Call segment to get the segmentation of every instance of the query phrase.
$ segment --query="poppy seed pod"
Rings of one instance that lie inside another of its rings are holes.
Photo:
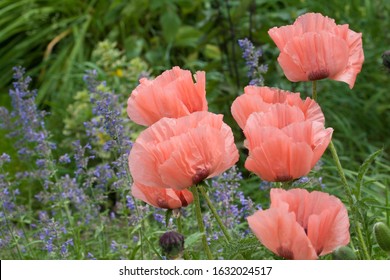
[[[378,244],[381,249],[389,254],[390,254],[390,229],[385,223],[381,222],[377,222],[374,226],[374,235],[376,240]]]
[[[170,231],[165,233],[160,237],[159,242],[160,246],[162,250],[162,254],[168,258],[169,259],[176,259],[181,257],[184,251],[184,245],[185,241],[183,235],[174,231]]]

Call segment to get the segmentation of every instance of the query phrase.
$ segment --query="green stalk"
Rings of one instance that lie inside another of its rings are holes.
[[[331,141],[329,145],[329,147],[338,172],[347,197],[348,201],[354,220],[354,225],[360,245],[361,248],[363,252],[363,255],[364,259],[369,260],[370,258],[366,244],[364,240],[360,225],[358,212],[355,205],[355,200],[350,187],[348,183],[342,167],[336,150],[334,146],[333,141]]]
[[[13,240],[15,244],[15,246],[17,250],[18,255],[20,260],[23,260],[23,256],[19,247],[19,244],[17,239],[14,234],[13,230],[9,224],[7,217],[6,211],[4,207],[4,204],[2,204],[2,208],[4,215],[4,222],[5,220],[6,227],[10,233]]]
[[[360,246],[363,252],[363,258],[369,260],[370,258],[367,248],[360,226],[359,217],[358,212],[355,205],[356,199],[353,195],[351,188],[348,183],[338,155],[332,140],[331,140],[329,144],[329,149],[331,153],[338,172],[348,200],[348,203],[350,207],[354,221],[354,226]],[[316,81],[312,81],[312,96],[313,100],[317,102],[317,90]]]
[[[230,242],[232,238],[231,237],[229,233],[222,220],[218,214],[216,209],[210,199],[207,193],[202,185],[198,185],[198,187],[202,195],[205,199],[208,206],[217,222],[223,233],[227,242]]]
[[[181,214],[179,213],[176,218],[178,233],[182,234],[182,230],[183,232],[182,227],[181,218]]]
[[[195,210],[198,224],[199,230],[202,235],[202,241],[203,247],[208,259],[212,261],[213,257],[207,242],[206,234],[201,211],[199,195],[197,186],[193,186],[192,189],[194,198]]]
[[[317,102],[317,89],[316,91],[317,87],[317,81],[315,80],[313,81],[312,82],[312,99]]]

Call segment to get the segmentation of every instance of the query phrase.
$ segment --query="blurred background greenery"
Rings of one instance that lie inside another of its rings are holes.
[[[48,127],[54,140],[61,142],[66,137],[77,137],[77,127],[90,117],[84,83],[82,77],[87,69],[95,68],[121,98],[125,110],[127,98],[135,86],[140,75],[155,76],[175,65],[193,71],[205,70],[207,77],[207,95],[210,110],[216,113],[223,113],[225,121],[233,127],[238,145],[242,147],[243,136],[230,115],[230,105],[248,83],[247,71],[237,40],[247,37],[264,52],[261,63],[268,64],[270,70],[264,75],[265,85],[300,92],[303,97],[310,94],[311,87],[309,83],[291,83],[284,76],[276,60],[279,51],[266,32],[272,27],[290,24],[300,15],[307,12],[318,12],[335,19],[337,24],[349,24],[351,30],[363,33],[363,42],[365,62],[352,91],[347,84],[326,80],[318,82],[319,100],[327,119],[327,126],[335,128],[334,139],[348,176],[354,177],[358,168],[367,156],[380,148],[385,149],[368,174],[367,192],[373,191],[376,197],[388,206],[388,202],[384,202],[388,189],[390,165],[389,151],[390,143],[390,115],[389,72],[382,64],[381,54],[390,48],[389,20],[390,16],[390,2],[385,0],[314,1],[296,0],[283,1],[271,0],[134,0],[127,1],[24,0],[0,0],[0,105],[10,107],[8,92],[11,85],[13,66],[22,65],[33,79],[35,88],[39,89],[38,97],[39,107],[49,112]],[[329,177],[337,176],[330,159],[330,154],[326,153],[324,157],[324,167]],[[2,134],[0,140],[1,152],[12,150],[11,145]],[[332,191],[338,192],[338,179],[326,181],[327,186],[333,186]],[[241,167],[246,157],[241,157]]]

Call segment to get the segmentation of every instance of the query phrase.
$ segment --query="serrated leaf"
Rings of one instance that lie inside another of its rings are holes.
[[[197,232],[197,233],[192,234],[185,238],[185,247],[188,248],[193,246],[197,243],[200,242],[204,234],[204,233]]]
[[[360,192],[363,182],[364,175],[365,175],[368,169],[372,163],[377,157],[378,155],[382,153],[383,149],[381,149],[377,151],[368,156],[359,169],[357,178],[356,183],[357,197],[359,200],[360,196]]]

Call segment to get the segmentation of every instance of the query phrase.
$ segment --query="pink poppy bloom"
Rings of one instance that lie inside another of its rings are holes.
[[[321,157],[328,145],[332,137],[333,129],[329,128],[325,129],[323,123],[305,120],[303,113],[298,107],[294,107],[286,104],[278,104],[267,112],[253,113],[249,118],[245,127],[244,132],[246,138],[245,145],[249,151],[249,155],[245,163],[245,167],[256,174],[265,181],[289,181],[307,175]]]
[[[250,152],[244,166],[264,180],[271,181],[289,181],[307,175],[324,153],[332,137],[333,129],[324,127],[325,119],[320,107],[314,100],[307,98],[303,102],[298,93],[293,93],[274,88],[249,86],[245,88],[245,94],[238,97],[232,104],[232,115],[243,130],[246,138],[244,145]]]
[[[192,193],[188,190],[184,190],[180,191],[169,188],[160,188],[144,186],[143,184],[133,183],[131,188],[132,194],[135,198],[139,199],[153,206],[158,208],[171,209],[176,209],[187,206],[193,202],[193,197]]]
[[[317,80],[327,78],[347,83],[352,90],[357,75],[361,70],[364,59],[364,55],[362,45],[362,33],[357,33],[349,29],[349,24],[340,25],[336,25],[335,21],[318,13],[307,13],[297,18],[295,22],[291,25],[271,28],[268,33],[277,46],[280,51],[278,61],[286,76],[292,82]]]
[[[246,122],[250,115],[255,112],[266,112],[273,106],[276,104],[286,104],[300,108],[306,120],[322,122],[324,125],[325,119],[320,106],[315,101],[309,98],[303,101],[300,97],[300,94],[282,90],[277,88],[252,86],[246,86],[244,89],[244,94],[237,97],[232,104],[231,109],[231,113],[241,129],[245,129]]]
[[[181,69],[175,65],[171,70],[167,70],[153,80],[149,80],[145,78],[140,79],[140,83],[132,92],[127,103],[127,113],[130,119],[140,125],[148,126],[154,123],[164,117],[176,118],[188,115],[193,112],[200,111],[207,111],[208,107],[206,98],[205,81],[205,72],[201,71],[196,72],[195,77],[195,84],[190,71]]]
[[[129,157],[129,167],[134,181],[150,187],[155,187],[172,188],[178,190],[182,190],[197,184],[206,178],[210,178],[218,175],[234,165],[239,159],[238,151],[234,143],[233,134],[231,128],[222,121],[223,115],[218,115],[208,112],[195,112],[190,115],[176,119],[172,118],[164,118],[149,127],[140,134],[132,148]]]
[[[340,200],[334,196],[322,192],[314,191],[310,193],[303,189],[292,189],[287,191],[282,189],[271,189],[271,205],[269,209],[265,210],[260,210],[247,218],[250,228],[263,245],[276,254],[287,259],[300,259],[311,260],[330,253],[339,247],[347,245],[350,239],[349,228],[349,220],[346,208]]]

